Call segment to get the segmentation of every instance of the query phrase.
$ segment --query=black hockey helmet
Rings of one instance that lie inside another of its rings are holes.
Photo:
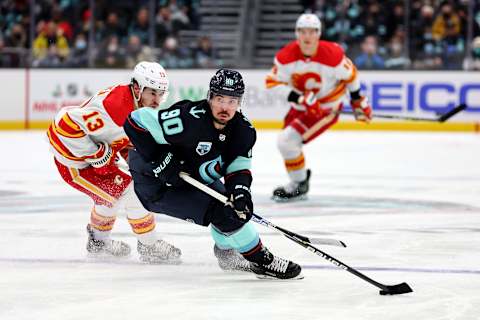
[[[212,94],[227,95],[227,96],[242,97],[245,90],[245,86],[241,74],[237,71],[229,69],[222,68],[217,71],[210,81],[209,90],[209,97],[212,98]]]

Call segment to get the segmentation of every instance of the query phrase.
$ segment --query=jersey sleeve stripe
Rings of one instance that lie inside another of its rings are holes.
[[[230,174],[230,173],[242,170],[250,170],[251,168],[251,158],[241,157],[243,156],[238,156],[226,169],[226,174]]]
[[[348,84],[354,81],[357,77],[357,69],[353,64],[352,66],[352,74],[350,78],[344,81],[347,85]]]
[[[272,76],[268,75],[266,78],[266,88],[271,88],[280,85],[288,85],[288,83],[286,82],[279,81],[273,78]]]
[[[73,155],[70,151],[61,141],[57,135],[54,129],[54,124],[52,124],[49,128],[47,132],[47,135],[51,144],[55,150],[61,154],[63,156],[68,159],[76,161],[83,161],[85,157],[77,157]]]
[[[168,144],[164,136],[164,134],[158,120],[158,114],[159,110],[157,110],[150,108],[142,108],[132,112],[131,115],[132,118],[136,123],[139,126],[150,132],[150,133],[158,144]]]
[[[81,130],[80,126],[73,121],[66,112],[59,121],[57,126],[54,121],[54,123],[53,123],[56,133],[62,136],[69,138],[80,138],[85,136],[85,133]]]
[[[320,103],[325,103],[335,101],[339,99],[340,97],[344,95],[346,90],[346,86],[345,82],[342,81],[340,84],[329,93],[325,96],[320,99],[319,100]]]

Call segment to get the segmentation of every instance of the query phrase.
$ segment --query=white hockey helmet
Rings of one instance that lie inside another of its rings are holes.
[[[135,99],[139,100],[144,88],[151,88],[155,90],[163,91],[162,102],[166,100],[168,92],[169,85],[169,81],[165,69],[158,63],[154,62],[140,61],[134,68],[131,78],[131,82],[137,82],[140,88],[140,96]]]
[[[295,29],[297,30],[302,28],[306,28],[317,29],[320,34],[321,30],[321,23],[319,19],[315,14],[314,14],[307,13],[300,15],[296,22],[296,26]]]

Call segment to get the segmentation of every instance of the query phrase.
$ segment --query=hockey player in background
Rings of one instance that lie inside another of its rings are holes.
[[[252,181],[251,170],[251,152],[256,139],[256,132],[248,120],[238,111],[244,92],[244,85],[240,72],[221,68],[211,79],[207,99],[199,101],[182,100],[165,110],[139,109],[132,112],[124,126],[126,132],[135,148],[129,152],[129,164],[134,182],[135,191],[146,209],[192,222],[204,226],[211,225],[211,232],[214,242],[214,253],[222,269],[229,270],[251,271],[261,278],[275,278],[282,279],[301,278],[301,267],[295,263],[274,255],[263,245],[255,228],[250,220],[253,210],[250,188]],[[179,176],[179,171],[185,171],[198,180],[225,194],[229,200],[226,205],[183,181]],[[219,180],[224,177],[224,184]]]
[[[123,129],[123,124],[130,112],[142,108],[153,110],[167,97],[169,82],[164,69],[160,64],[152,62],[140,62],[134,68],[130,84],[114,86],[99,92],[79,106],[66,107],[61,109],[48,129],[47,133],[55,163],[62,178],[68,184],[89,196],[94,202],[87,228],[88,237],[87,251],[94,254],[100,253],[113,256],[128,256],[131,250],[127,243],[111,239],[110,235],[119,211],[125,210],[128,220],[137,238],[137,250],[142,261],[153,263],[178,261],[181,254],[180,250],[157,237],[155,229],[155,218],[153,214],[144,209],[134,192],[125,158],[131,145]]]
[[[372,117],[372,110],[366,97],[360,94],[360,85],[357,75],[357,69],[338,44],[326,41],[319,40],[321,33],[321,22],[315,14],[303,14],[296,20],[296,40],[289,43],[276,54],[272,70],[265,80],[267,88],[277,88],[279,95],[284,93],[290,105],[290,109],[284,119],[284,127],[278,137],[277,145],[283,158],[290,182],[284,186],[276,188],[273,192],[273,199],[277,201],[286,201],[305,198],[309,188],[309,182],[311,171],[305,167],[305,158],[302,150],[303,145],[311,141],[336,123],[343,106],[342,101],[348,92],[352,108],[357,121],[369,122]]]

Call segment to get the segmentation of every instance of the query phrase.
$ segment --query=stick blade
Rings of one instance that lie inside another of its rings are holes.
[[[440,122],[444,122],[458,113],[466,109],[467,108],[466,104],[463,103],[446,113],[439,117],[438,120]]]
[[[403,283],[391,286],[385,286],[386,288],[382,290],[379,291],[380,295],[395,295],[408,293],[413,292],[413,291],[410,286],[406,283],[405,282]]]
[[[335,239],[323,238],[310,238],[309,241],[311,244],[326,245],[342,247],[347,247],[345,243],[343,241]]]

